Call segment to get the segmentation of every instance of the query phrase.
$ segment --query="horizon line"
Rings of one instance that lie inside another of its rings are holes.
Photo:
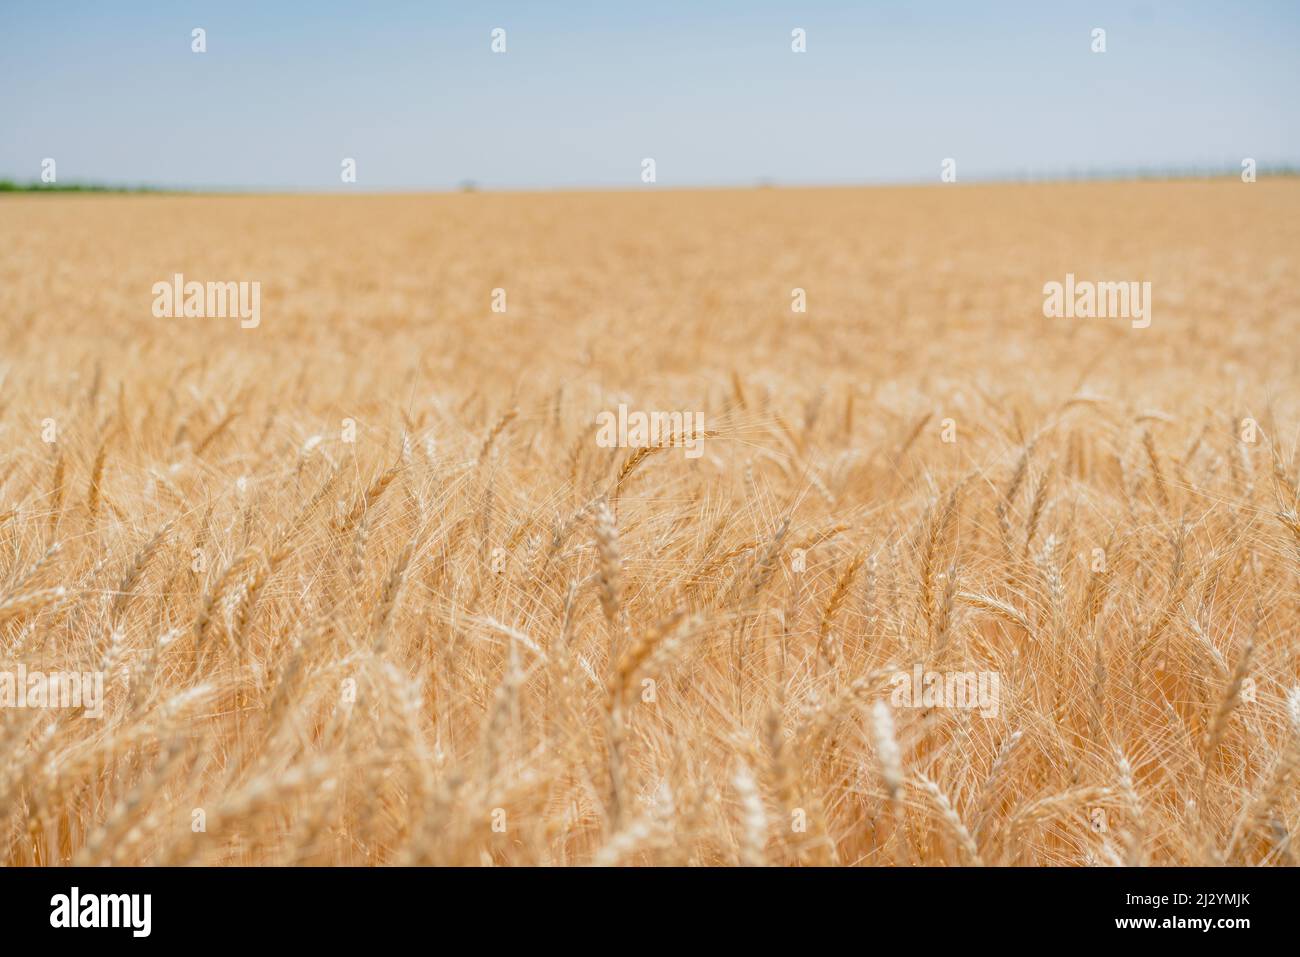
[[[701,191],[782,189],[854,189],[929,186],[1062,184],[1066,183],[1207,180],[1241,176],[1241,166],[1215,166],[1187,164],[1056,171],[1038,173],[1022,171],[969,176],[948,182],[937,182],[932,176],[924,179],[878,179],[827,181],[780,180],[762,177],[749,181],[564,185],[489,185],[469,178],[451,186],[388,186],[370,187],[355,183],[327,187],[272,185],[167,185],[96,180],[71,180],[63,184],[18,179],[0,173],[0,193],[79,192],[208,195],[439,195],[467,193],[547,193]],[[1292,177],[1300,174],[1300,161],[1268,165],[1256,164],[1255,176]]]

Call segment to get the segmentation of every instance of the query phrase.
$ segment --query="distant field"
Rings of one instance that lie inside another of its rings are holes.
[[[315,197],[4,195],[0,203],[0,671],[101,673],[102,716],[50,707],[0,707],[0,861],[9,864],[1091,864],[1291,864],[1300,811],[1300,518],[1300,181],[1258,181],[789,190]],[[1147,319],[1044,317],[1044,284],[1078,281],[1150,283]],[[700,449],[604,447],[597,417],[625,410],[702,415]],[[258,318],[155,316],[156,283],[261,283]],[[928,672],[993,693],[975,709],[943,699],[900,704],[897,689]]]

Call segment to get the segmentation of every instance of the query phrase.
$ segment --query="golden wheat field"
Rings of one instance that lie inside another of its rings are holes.
[[[6,671],[103,673],[102,708],[0,708],[0,860],[7,864],[932,865],[1290,864],[1300,816],[1300,522],[1298,518],[1300,181],[1278,180],[890,188],[392,196],[17,196],[0,199],[0,661]],[[178,273],[195,280],[261,281],[261,319],[154,318],[151,286]],[[1044,318],[1044,284],[1066,277],[1151,282],[1150,320]],[[619,408],[702,413],[701,453],[598,444],[597,416]],[[898,699],[899,675],[995,675],[993,707]]]

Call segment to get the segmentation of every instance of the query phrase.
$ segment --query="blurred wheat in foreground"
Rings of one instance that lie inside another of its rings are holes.
[[[0,855],[8,865],[57,864],[1293,864],[1300,778],[1297,255],[1300,184],[1284,181],[922,189],[342,198],[17,197],[0,200],[0,307],[6,344],[0,374],[0,667],[105,672],[103,718],[64,708],[0,709]],[[1041,286],[1066,273],[1152,282],[1153,324],[1043,318]],[[150,285],[174,275],[263,283],[262,324],[150,316]],[[703,455],[598,447],[593,422],[617,405],[704,413]],[[998,711],[891,704],[893,675],[924,671],[997,673]],[[490,311],[492,289],[508,289],[509,312]],[[791,289],[807,290],[808,313],[791,313]]]

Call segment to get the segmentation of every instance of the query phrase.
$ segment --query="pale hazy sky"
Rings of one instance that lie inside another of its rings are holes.
[[[44,156],[57,159],[59,180],[185,187],[276,189],[444,189],[470,179],[487,188],[638,187],[641,158],[655,157],[659,186],[935,181],[942,158],[955,157],[961,180],[1026,173],[1038,176],[1141,167],[1236,166],[1249,155],[1263,167],[1300,163],[1300,2],[807,2],[502,3],[0,2],[0,177],[36,180]],[[344,156],[357,159],[359,183],[344,187],[338,174]],[[506,29],[508,53],[490,52],[490,31]],[[193,27],[206,28],[208,52],[190,52]],[[1106,28],[1107,53],[1090,52],[1092,28]],[[807,53],[790,52],[793,28],[807,30]]]

